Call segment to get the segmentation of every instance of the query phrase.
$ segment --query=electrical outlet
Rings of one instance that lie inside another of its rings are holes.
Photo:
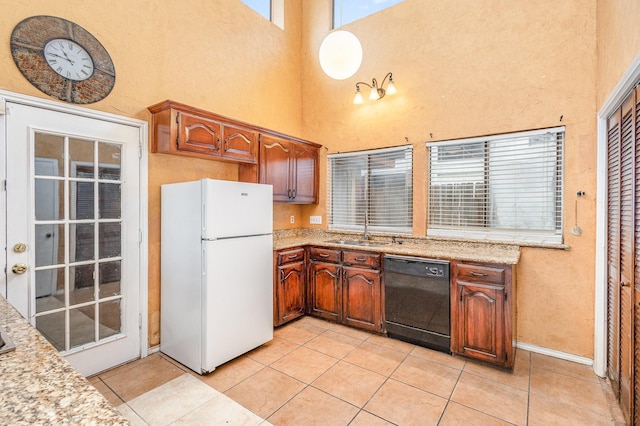
[[[293,215],[291,215],[290,218],[290,223],[293,224],[294,224],[295,220],[295,216]]]
[[[322,224],[322,216],[310,216],[310,224]]]

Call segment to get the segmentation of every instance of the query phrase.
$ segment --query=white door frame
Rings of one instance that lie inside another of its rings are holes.
[[[593,368],[595,373],[602,377],[606,376],[607,358],[607,268],[607,232],[607,118],[619,108],[626,96],[640,79],[640,52],[635,58],[607,99],[600,108],[597,115],[597,153],[596,236],[595,281],[594,352]]]
[[[140,228],[142,233],[139,248],[140,261],[139,276],[140,303],[139,310],[141,318],[140,339],[140,352],[142,359],[148,355],[148,219],[148,122],[140,120],[117,115],[21,94],[0,90],[0,116],[7,114],[6,105],[7,101],[37,108],[50,110],[129,126],[137,128],[139,132],[140,162],[139,189],[140,198],[139,213]],[[6,226],[5,220],[6,204],[6,191],[3,186],[6,181],[6,130],[3,120],[0,120],[0,177],[3,181],[0,188],[0,241],[6,242]],[[6,298],[6,273],[0,281],[0,295]],[[6,272],[6,250],[2,258],[2,263]]]

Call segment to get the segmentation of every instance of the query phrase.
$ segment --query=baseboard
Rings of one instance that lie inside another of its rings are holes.
[[[150,355],[152,354],[160,351],[160,345],[155,345],[157,346],[149,347],[148,350],[148,355]]]
[[[593,364],[593,359],[587,358],[572,354],[554,350],[526,343],[521,342],[517,342],[517,348],[557,358],[562,359],[573,362],[590,366],[594,365]]]

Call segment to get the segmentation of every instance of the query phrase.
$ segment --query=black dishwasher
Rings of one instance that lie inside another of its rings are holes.
[[[435,260],[404,256],[386,255],[384,261],[385,309],[386,330],[389,336],[402,340],[441,351],[450,353],[450,300],[449,261]]]

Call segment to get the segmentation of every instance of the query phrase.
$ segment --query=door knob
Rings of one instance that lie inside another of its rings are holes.
[[[21,253],[25,252],[27,248],[26,244],[22,243],[16,243],[13,248],[14,250],[14,252]]]
[[[12,270],[13,273],[17,274],[21,274],[25,273],[27,269],[27,266],[28,265],[20,263],[22,264],[17,264],[13,265]]]

